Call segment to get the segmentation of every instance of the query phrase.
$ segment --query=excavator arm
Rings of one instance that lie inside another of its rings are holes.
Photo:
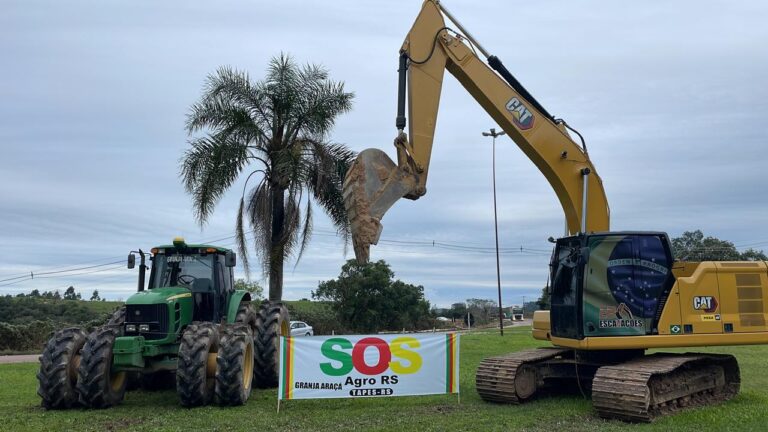
[[[357,260],[368,261],[370,245],[378,242],[382,229],[381,220],[386,211],[400,198],[417,199],[425,194],[444,71],[449,71],[532,161],[551,184],[563,208],[569,234],[609,230],[609,209],[603,186],[583,144],[579,146],[569,135],[564,121],[554,119],[505,68],[495,56],[490,56],[437,0],[426,0],[400,50],[399,86],[396,147],[397,165],[381,150],[365,149],[351,166],[344,183],[344,200],[351,226],[354,248]],[[404,134],[406,101],[410,121],[408,135]],[[448,17],[462,33],[447,28],[444,16]],[[475,50],[479,51],[489,62],[482,61]]]

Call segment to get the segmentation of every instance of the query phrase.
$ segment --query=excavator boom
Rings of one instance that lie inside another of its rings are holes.
[[[565,122],[554,118],[520,85],[495,56],[490,56],[445,9],[437,0],[426,0],[400,50],[399,86],[396,147],[397,165],[382,150],[370,149],[361,152],[344,181],[344,198],[351,225],[354,248],[357,260],[368,261],[370,245],[377,243],[382,230],[381,220],[388,209],[400,198],[417,199],[425,194],[444,71],[448,70],[534,163],[553,187],[565,214],[568,233],[607,231],[609,227],[609,209],[602,183],[584,147],[577,144],[568,134]],[[449,17],[463,34],[446,26],[444,15]],[[407,105],[409,120],[407,136],[405,110]],[[489,59],[487,63],[478,56],[476,49]]]

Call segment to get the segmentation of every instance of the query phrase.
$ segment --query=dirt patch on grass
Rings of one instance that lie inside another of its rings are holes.
[[[427,413],[434,414],[450,414],[459,410],[463,410],[468,407],[463,407],[457,403],[458,404],[449,404],[423,407],[422,411]]]
[[[120,419],[111,420],[103,423],[102,422],[103,430],[112,431],[130,430],[134,426],[139,425],[145,421],[141,418],[122,418]]]

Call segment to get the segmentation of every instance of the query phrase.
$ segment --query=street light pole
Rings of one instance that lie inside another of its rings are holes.
[[[500,271],[499,246],[498,233],[497,207],[496,192],[495,160],[495,145],[496,137],[507,134],[504,131],[496,132],[495,128],[491,128],[489,132],[482,132],[482,136],[488,136],[492,137],[493,147],[492,165],[493,187],[494,217],[495,234],[496,256],[497,283],[498,293],[499,315],[499,325],[500,335],[503,336],[503,324],[502,301],[501,294]]]

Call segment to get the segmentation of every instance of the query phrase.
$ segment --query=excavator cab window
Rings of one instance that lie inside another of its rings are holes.
[[[560,238],[556,244],[551,263],[551,273],[550,277],[552,282],[551,305],[551,326],[552,335],[558,337],[577,339],[581,338],[581,314],[582,270],[584,258],[582,254],[582,236]]]

